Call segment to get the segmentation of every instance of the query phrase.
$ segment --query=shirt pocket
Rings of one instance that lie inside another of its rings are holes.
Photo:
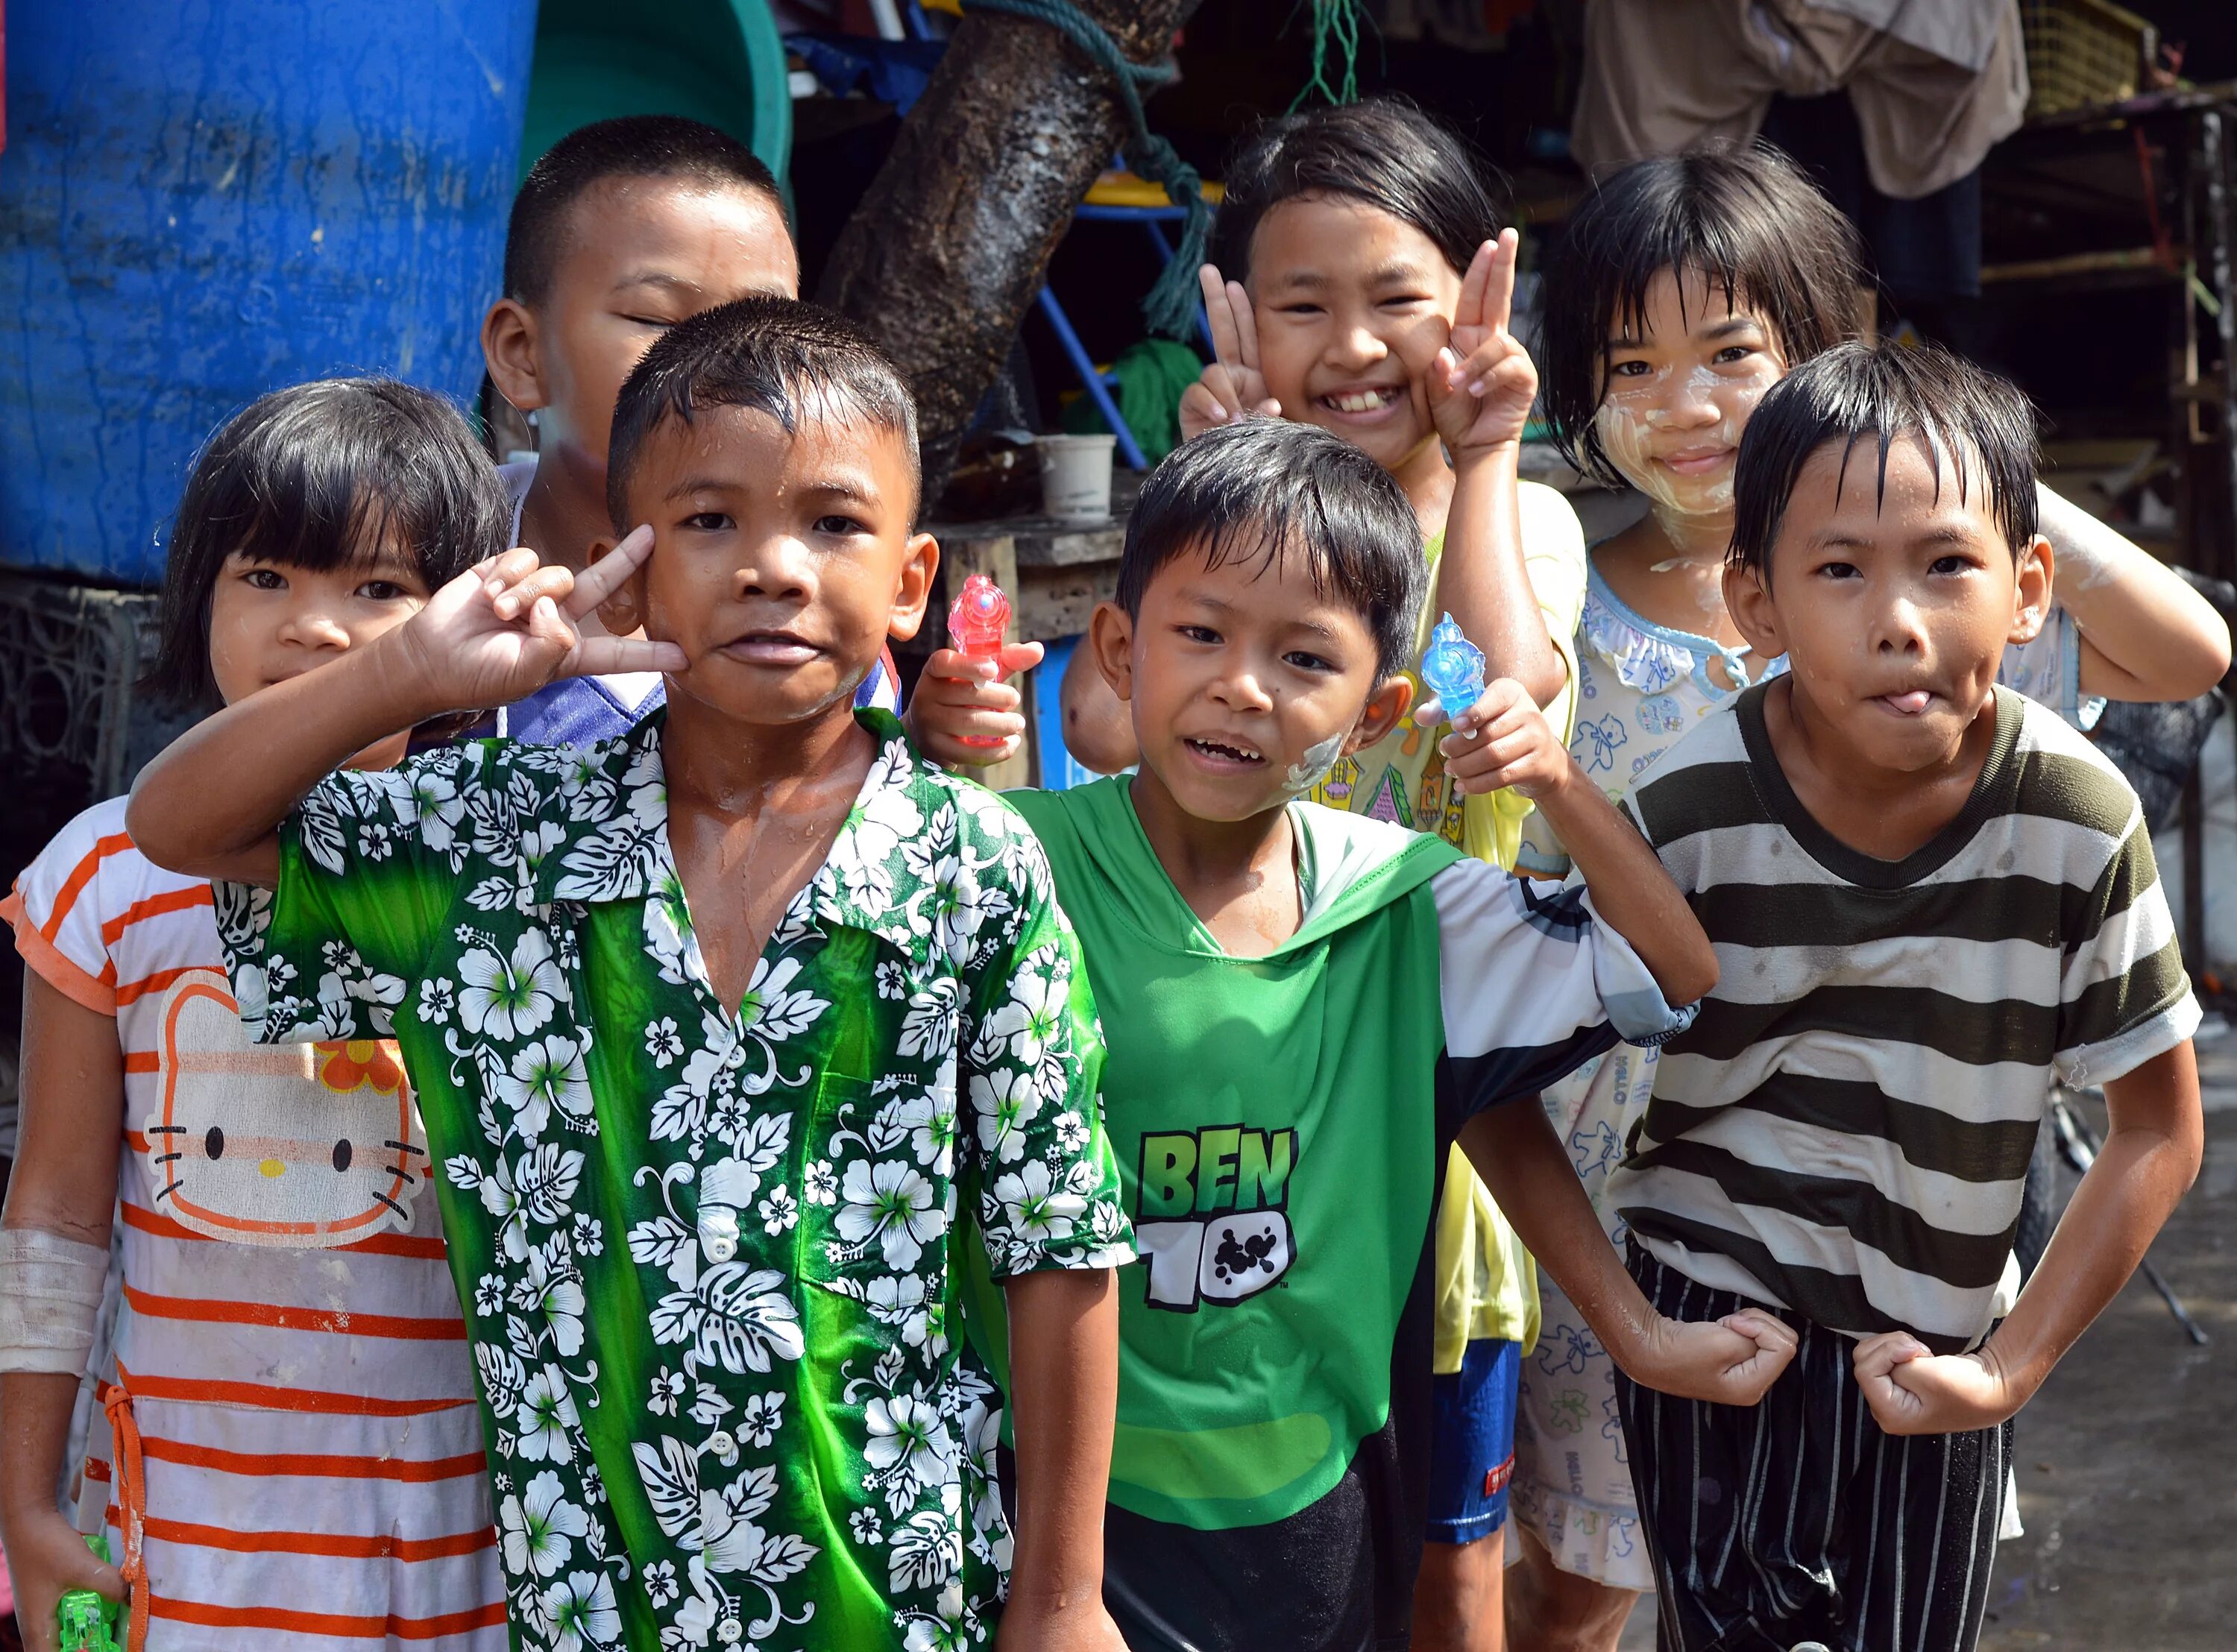
[[[881,1351],[901,1346],[922,1354],[938,1346],[947,1278],[947,1249],[954,1222],[953,1108],[940,1109],[910,1087],[877,1089],[863,1081],[827,1072],[819,1081],[807,1148],[795,1267],[808,1287],[802,1306],[823,1346]]]

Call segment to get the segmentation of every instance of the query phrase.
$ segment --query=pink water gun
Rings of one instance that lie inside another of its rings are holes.
[[[997,661],[1013,612],[1009,598],[990,577],[980,572],[969,575],[950,608],[947,624],[951,644],[967,658],[976,661]],[[989,736],[960,736],[962,744],[982,747],[1000,747],[1002,739]]]

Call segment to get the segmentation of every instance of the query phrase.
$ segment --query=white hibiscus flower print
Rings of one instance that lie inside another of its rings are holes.
[[[571,1358],[581,1350],[584,1336],[582,1319],[587,1304],[579,1276],[565,1259],[563,1239],[557,1238],[530,1254],[521,1283],[521,1306],[540,1311],[558,1352]]]
[[[1012,979],[1009,998],[986,1018],[980,1030],[978,1043],[992,1051],[1007,1042],[1009,1060],[1028,1069],[1039,1064],[1052,1044],[1062,1037],[1069,994],[1069,973],[1051,947],[1036,951]]]
[[[907,1395],[872,1398],[865,1409],[866,1441],[863,1457],[873,1470],[889,1476],[888,1485],[897,1489],[906,1484],[907,1494],[900,1499],[903,1507],[919,1488],[939,1480],[954,1458],[956,1445],[947,1425],[929,1402]]]
[[[957,1132],[956,1106],[952,1083],[940,1082],[918,1095],[901,1101],[894,1109],[894,1122],[906,1131],[917,1163],[934,1176],[944,1179],[952,1174],[954,1149]]]
[[[882,1542],[882,1530],[876,1510],[868,1507],[856,1509],[849,1517],[849,1528],[854,1539],[859,1545],[874,1546]]]
[[[1025,1131],[1041,1109],[1043,1096],[1030,1075],[1006,1069],[971,1076],[970,1091],[980,1148],[997,1162],[1014,1162],[1025,1155]]]
[[[593,1652],[617,1645],[621,1633],[621,1621],[611,1582],[605,1575],[578,1570],[555,1583],[543,1594],[542,1605],[550,1620],[552,1652]]]
[[[566,982],[553,957],[550,941],[540,930],[529,929],[521,935],[506,960],[479,946],[468,951],[459,959],[459,975],[466,984],[459,998],[461,1020],[467,1031],[505,1042],[535,1031],[551,1019],[557,1004],[568,996]]]
[[[836,1204],[838,1195],[837,1174],[828,1161],[817,1160],[810,1162],[806,1168],[804,1175],[804,1194],[809,1204],[828,1207]]]
[[[874,1237],[880,1241],[887,1266],[900,1272],[914,1268],[925,1246],[947,1232],[947,1218],[932,1183],[904,1161],[886,1161],[874,1164],[859,1160],[848,1163],[842,1189],[844,1201],[833,1220],[841,1237],[857,1246]]]
[[[680,1591],[673,1563],[667,1560],[659,1560],[645,1568],[643,1576],[643,1586],[650,1603],[657,1609],[664,1607],[676,1599]]]
[[[528,1377],[517,1412],[520,1430],[515,1451],[520,1458],[533,1462],[571,1463],[574,1454],[572,1432],[578,1424],[578,1413],[564,1374],[548,1364]]]
[[[1019,1236],[1042,1244],[1071,1237],[1078,1219],[1086,1211],[1087,1201],[1053,1179],[1048,1164],[1035,1160],[1024,1165],[1020,1171],[998,1177],[993,1186],[993,1195],[1003,1203],[1006,1223]]]
[[[689,1379],[683,1373],[663,1367],[651,1379],[647,1409],[656,1416],[669,1417],[676,1414],[681,1397],[688,1385]]]
[[[425,767],[417,767],[405,776],[410,791],[410,820],[414,815],[420,840],[432,852],[448,854],[456,844],[458,826],[465,819],[465,808],[450,776]]]
[[[531,1480],[524,1497],[505,1497],[498,1510],[505,1568],[516,1578],[531,1571],[538,1577],[552,1577],[566,1564],[572,1553],[571,1539],[584,1537],[590,1528],[586,1512],[564,1499],[561,1478],[547,1469]]]
[[[1089,1131],[1086,1122],[1077,1111],[1066,1110],[1058,1116],[1053,1125],[1054,1136],[1059,1151],[1068,1155],[1079,1153],[1088,1140]]]
[[[531,1141],[540,1136],[551,1112],[556,1109],[578,1127],[591,1119],[592,1095],[581,1049],[573,1039],[554,1035],[525,1044],[513,1057],[509,1073],[498,1080],[499,1096],[513,1114],[519,1135]]]
[[[457,997],[455,985],[447,977],[430,977],[421,983],[419,998],[419,1014],[423,1020],[436,1024],[446,1023],[456,1009]]]

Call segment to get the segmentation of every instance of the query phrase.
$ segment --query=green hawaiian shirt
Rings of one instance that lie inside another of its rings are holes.
[[[992,1472],[1001,1397],[960,1332],[955,1246],[975,1227],[995,1274],[1118,1266],[1135,1254],[1099,1113],[1102,1050],[1079,956],[1034,836],[999,798],[919,760],[889,715],[860,713],[881,748],[828,860],[789,905],[736,1010],[713,996],[669,844],[658,715],[621,739],[578,750],[488,741],[430,753],[391,773],[333,775],[285,824],[277,891],[220,885],[219,914],[245,1022],[265,1041],[395,1037],[417,1087],[479,1382],[513,1638],[524,1649],[956,1649],[992,1640],[1011,1547]]]

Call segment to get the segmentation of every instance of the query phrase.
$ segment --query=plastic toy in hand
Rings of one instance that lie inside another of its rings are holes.
[[[947,625],[951,644],[970,660],[997,661],[1013,612],[1009,598],[989,576],[975,572],[967,578],[949,609]],[[1000,738],[986,736],[959,736],[963,744],[990,748],[1004,743]]]
[[[56,1616],[59,1652],[119,1652],[120,1645],[116,1635],[120,1613],[119,1605],[89,1589],[66,1591],[57,1603]],[[105,1537],[96,1535],[86,1537],[89,1549],[105,1563],[110,1563],[110,1556]]]
[[[1449,613],[1445,613],[1432,630],[1429,642],[1422,657],[1419,676],[1440,702],[1447,721],[1454,719],[1474,705],[1485,690],[1484,653],[1468,642]]]

